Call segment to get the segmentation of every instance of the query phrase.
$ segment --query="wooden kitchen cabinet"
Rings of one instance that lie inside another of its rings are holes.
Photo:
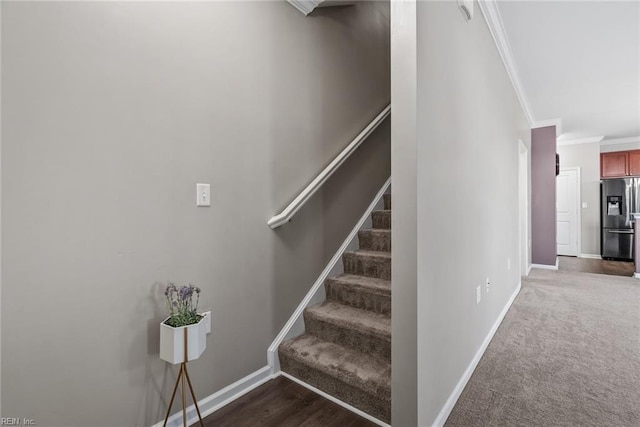
[[[601,178],[625,177],[629,175],[629,157],[628,152],[610,152],[608,153],[601,153],[600,165],[601,169]],[[638,166],[640,166],[640,156],[638,159]]]
[[[640,150],[633,150],[628,152],[628,175],[633,176],[640,176]]]

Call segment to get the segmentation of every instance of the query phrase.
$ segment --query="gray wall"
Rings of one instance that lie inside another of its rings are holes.
[[[613,144],[609,144],[600,146],[600,152],[611,152],[622,151],[635,150],[640,149],[640,142],[633,142],[635,143]]]
[[[417,250],[416,277],[406,272],[403,294],[409,295],[413,286],[417,300],[417,365],[402,366],[393,359],[394,376],[415,374],[417,382],[417,414],[406,415],[399,423],[395,407],[393,425],[432,425],[519,284],[518,166],[519,139],[530,145],[530,130],[485,21],[479,12],[471,22],[465,21],[455,2],[417,2],[417,69],[416,76],[417,98],[396,98],[394,83],[403,78],[413,78],[413,73],[402,75],[395,56],[392,61],[392,93],[394,109],[394,123],[401,122],[399,102],[403,102],[407,124],[417,107],[416,165],[409,154],[413,149],[412,134],[397,140],[394,127],[392,145],[392,178],[395,186],[398,179],[416,186],[415,211],[402,213],[408,218],[416,217],[416,221],[403,224],[398,217],[398,194],[394,192],[394,268],[398,252],[413,250],[414,240],[397,240],[398,232],[415,233]],[[398,272],[394,269],[393,350],[394,357],[404,347],[412,348],[413,331],[397,335],[395,324],[408,322],[414,314],[413,310],[397,310]],[[412,397],[412,390],[393,388],[393,401]],[[392,20],[392,35],[409,25],[406,17]],[[476,306],[476,286],[482,286],[482,301]],[[488,276],[491,281],[491,292],[486,293],[484,284]],[[415,424],[402,423],[415,417]],[[397,153],[408,152],[401,159]]]
[[[1,302],[2,298],[2,255],[2,239],[0,238],[0,417],[2,413],[2,378],[1,372],[2,362],[2,333],[1,335],[2,327],[2,306]],[[2,102],[0,102],[0,235],[2,235],[2,175],[1,171],[2,159],[2,138],[1,134],[2,124]],[[2,3],[0,3],[0,47],[2,44]],[[2,98],[2,66],[1,53],[0,56],[0,101]]]
[[[580,197],[582,202],[588,205],[580,208],[581,220],[581,244],[580,253],[588,255],[600,255],[600,239],[601,235],[600,222],[600,150],[599,143],[593,143],[558,146],[557,151],[560,157],[560,168],[580,167],[581,181]]]
[[[392,25],[391,50],[392,72],[391,87],[393,103],[392,128],[392,190],[393,204],[392,227],[392,245],[393,249],[392,268],[393,299],[392,304],[392,425],[397,426],[417,426],[417,370],[418,366],[417,353],[417,223],[417,118],[416,103],[417,97],[416,2],[391,2],[391,15]]]
[[[389,3],[359,3],[353,7],[324,9],[307,18],[284,2],[40,2],[2,2],[2,218],[2,390],[2,416],[34,418],[42,426],[146,426],[161,420],[176,371],[158,358],[158,325],[166,314],[161,292],[168,280],[202,286],[201,309],[213,309],[213,327],[205,354],[189,366],[197,394],[201,399],[266,365],[266,349],[390,173],[388,120],[289,224],[273,232],[265,221],[287,204],[390,100]],[[195,208],[195,183],[212,183],[212,208]]]
[[[557,257],[556,229],[557,225],[556,220],[556,131],[555,126],[531,129],[531,182],[532,202],[531,206],[532,256],[532,264],[555,266]]]

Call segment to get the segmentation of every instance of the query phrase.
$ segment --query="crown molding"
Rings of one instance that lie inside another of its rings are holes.
[[[535,122],[532,128],[538,128],[552,126],[556,126],[556,135],[561,135],[562,133],[562,121],[561,117],[556,119],[552,119],[539,121]]]
[[[537,127],[533,114],[529,106],[529,103],[521,83],[515,62],[511,50],[501,17],[495,0],[478,0],[479,7],[486,22],[511,81],[526,118],[531,128]]]
[[[557,140],[557,145],[560,146],[565,146],[582,144],[593,143],[600,143],[604,138],[604,136],[595,136],[597,137],[592,137],[584,138],[569,140]]]
[[[613,145],[623,144],[640,143],[640,135],[636,136],[623,138],[610,139],[607,139],[600,142],[601,147],[602,146]]]

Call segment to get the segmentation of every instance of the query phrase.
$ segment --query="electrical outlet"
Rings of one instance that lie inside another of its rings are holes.
[[[511,270],[511,262],[510,257],[508,257],[507,262],[508,270]]]
[[[476,303],[479,304],[481,300],[481,286],[479,286],[477,287],[476,298]]]
[[[203,316],[204,314],[205,320],[205,328],[206,334],[209,334],[211,331],[211,311],[207,311],[202,313]]]
[[[486,282],[486,292],[489,293],[490,287],[490,281],[489,277],[487,277]]]

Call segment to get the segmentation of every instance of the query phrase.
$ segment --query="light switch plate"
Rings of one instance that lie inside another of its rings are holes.
[[[201,207],[206,207],[211,206],[210,195],[210,184],[200,183],[196,183],[197,191],[197,195],[196,206]]]

